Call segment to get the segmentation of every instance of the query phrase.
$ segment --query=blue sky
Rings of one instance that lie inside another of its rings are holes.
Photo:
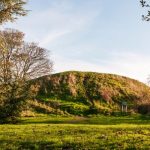
[[[28,16],[20,18],[14,23],[8,23],[2,26],[5,28],[13,28],[21,30],[26,34],[26,40],[37,42],[41,46],[51,51],[51,57],[54,62],[54,72],[73,70],[101,72],[112,73],[126,76],[137,79],[144,82],[150,73],[150,51],[149,47],[150,31],[150,22],[145,22],[141,20],[141,16],[144,11],[141,7],[138,0],[64,0],[29,0],[26,8],[30,10]]]

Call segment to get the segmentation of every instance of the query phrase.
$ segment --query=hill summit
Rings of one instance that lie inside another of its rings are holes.
[[[124,102],[127,106],[129,111],[136,111],[137,106],[141,104],[150,103],[150,88],[143,83],[136,80],[121,76],[112,74],[97,73],[91,72],[86,72],[71,71],[67,72],[59,73],[48,76],[46,76],[33,80],[34,89],[36,89],[36,95],[37,99],[42,100],[60,102],[58,106],[69,113],[74,113],[74,109],[76,109],[75,112],[80,111],[77,113],[111,113],[116,111],[120,111],[121,107]],[[64,106],[66,101],[67,105],[68,106]]]

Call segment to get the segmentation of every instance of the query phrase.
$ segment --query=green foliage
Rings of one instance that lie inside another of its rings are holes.
[[[67,102],[69,103],[65,103],[60,106],[61,109],[68,112],[69,113],[75,115],[80,115],[78,116],[82,115],[86,115],[86,114],[89,109],[89,107],[83,104],[79,103]]]
[[[18,119],[19,115],[20,117],[20,112],[22,111],[25,101],[22,100],[24,99],[13,99],[6,101],[4,105],[3,103],[3,106],[0,107],[0,123],[16,123]]]
[[[33,97],[33,89],[30,89],[30,80],[34,78],[48,74],[50,74],[52,69],[52,63],[47,56],[47,51],[36,44],[34,43],[28,43],[24,42],[24,34],[21,32],[17,30],[11,29],[7,29],[3,31],[0,31],[0,118],[3,122],[9,120],[7,121],[15,120],[19,115],[22,109],[25,100],[29,99],[29,98]],[[15,4],[16,3],[11,1],[11,3]],[[34,90],[36,90],[35,87]]]
[[[138,112],[144,115],[150,114],[150,104],[143,104],[139,106],[138,107]]]
[[[89,110],[89,106],[82,103],[71,101],[62,100],[46,98],[43,98],[43,100],[35,100],[37,101],[30,100],[30,102],[28,102],[28,106],[29,106],[31,111],[37,113],[50,114],[65,115],[69,116],[67,115],[76,115],[80,116],[84,115],[88,115]]]
[[[48,76],[42,77],[32,81],[32,85],[38,85],[39,87],[37,90],[37,97],[39,100],[47,98],[52,100],[53,99],[57,99],[68,102],[68,105],[67,103],[61,106],[61,108],[72,114],[78,114],[75,109],[79,107],[76,104],[80,103],[80,107],[79,110],[81,109],[84,111],[80,111],[82,115],[91,113],[99,114],[97,113],[107,114],[109,115],[116,111],[120,111],[122,101],[127,102],[128,106],[128,111],[130,112],[137,111],[136,105],[147,102],[150,103],[150,88],[142,83],[138,81],[128,78],[111,74],[103,74],[91,72],[81,72],[74,71],[68,72],[59,73]],[[82,103],[82,108],[81,106]]]
[[[12,85],[14,86],[2,85],[4,86],[0,86],[4,88],[0,93],[1,93],[0,100],[0,123],[16,123],[21,112],[24,107],[26,100],[28,96],[28,92],[29,88],[25,83],[22,85],[21,86],[21,82],[19,86],[17,86],[17,81]],[[7,90],[4,89],[5,88],[7,88]]]

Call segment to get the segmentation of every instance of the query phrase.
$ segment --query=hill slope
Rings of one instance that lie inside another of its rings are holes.
[[[45,100],[50,103],[50,105],[56,108],[62,109],[69,113],[77,114],[104,113],[111,113],[116,111],[120,111],[121,104],[125,102],[128,106],[128,110],[132,111],[136,109],[136,106],[142,103],[150,103],[150,88],[144,84],[138,81],[129,78],[111,74],[105,74],[90,72],[79,72],[73,71],[71,72],[66,72],[54,74],[50,76],[41,77],[33,81],[33,86],[35,90],[37,95],[37,99],[41,100]]]

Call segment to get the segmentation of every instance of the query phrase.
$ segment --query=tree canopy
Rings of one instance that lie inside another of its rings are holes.
[[[140,2],[143,8],[149,8],[150,7],[149,3],[145,0],[140,0]],[[143,20],[148,21],[150,21],[150,12],[149,9],[146,15],[142,15]]]
[[[27,10],[26,10],[22,7],[26,4],[26,0],[0,0],[0,24],[1,24],[8,21],[13,21],[19,17],[17,16],[25,16],[27,14]]]
[[[30,80],[43,76],[50,74],[52,70],[52,61],[48,58],[50,57],[46,49],[40,47],[35,43],[27,43],[23,40],[24,36],[25,35],[21,32],[17,30],[11,29],[6,29],[8,30],[1,31],[0,34],[2,40],[0,42],[0,96],[0,118],[3,120],[8,119],[12,120],[13,117],[13,119],[19,115],[23,105],[24,101],[31,96]]]

